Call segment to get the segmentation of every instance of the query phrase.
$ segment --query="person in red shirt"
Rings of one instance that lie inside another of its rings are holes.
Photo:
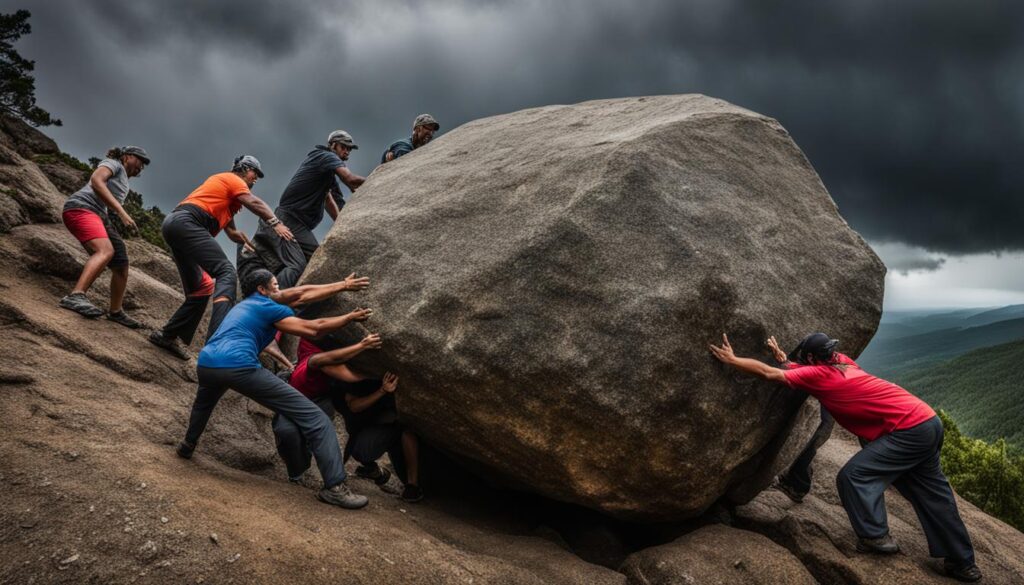
[[[237,285],[236,270],[214,238],[222,229],[232,241],[253,249],[248,237],[235,226],[234,215],[244,206],[271,225],[279,238],[293,240],[292,232],[276,218],[268,205],[250,191],[258,179],[264,176],[259,161],[250,154],[235,158],[231,171],[210,176],[174,209],[162,223],[162,236],[170,248],[184,288],[185,300],[162,328],[152,332],[148,341],[182,359],[190,359],[186,347],[191,343],[211,296],[213,305],[207,332],[207,342],[212,337],[235,301]]]
[[[404,501],[416,502],[424,498],[418,483],[418,442],[416,436],[398,422],[394,398],[398,385],[398,376],[388,372],[379,380],[369,379],[349,368],[345,363],[366,349],[378,349],[382,343],[379,335],[371,334],[354,345],[326,351],[309,340],[303,339],[299,342],[297,365],[287,381],[331,417],[339,410],[345,420],[348,437],[343,458],[354,457],[360,464],[355,475],[374,481],[383,490],[390,491],[390,472],[376,462],[387,452],[404,486],[400,494]],[[286,465],[290,481],[298,482],[310,464],[310,451],[304,439],[292,422],[285,417],[275,416],[272,425],[278,451]]]
[[[710,345],[711,352],[720,361],[743,372],[812,394],[840,425],[859,437],[863,449],[846,463],[837,476],[837,486],[843,506],[858,537],[858,551],[894,554],[900,549],[889,534],[884,499],[885,489],[892,483],[912,504],[925,532],[931,556],[944,558],[945,572],[961,581],[973,582],[981,579],[970,538],[959,514],[952,490],[942,471],[939,458],[943,439],[943,426],[931,407],[899,386],[866,373],[850,358],[836,351],[839,342],[820,332],[806,337],[793,353],[795,359],[783,369],[770,366],[758,360],[736,356],[725,333],[720,346]]]

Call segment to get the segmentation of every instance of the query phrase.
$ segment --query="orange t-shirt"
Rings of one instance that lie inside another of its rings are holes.
[[[179,204],[191,204],[199,207],[209,213],[218,222],[220,229],[223,229],[240,209],[242,204],[236,199],[240,196],[249,193],[249,188],[243,179],[233,172],[225,172],[211,176]]]

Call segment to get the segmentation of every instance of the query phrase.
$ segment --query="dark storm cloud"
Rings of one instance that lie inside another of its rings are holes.
[[[362,147],[350,161],[356,172],[369,173],[385,144],[407,133],[413,116],[428,110],[440,119],[444,131],[477,117],[539,105],[630,95],[700,92],[779,118],[805,151],[851,224],[872,241],[903,243],[949,253],[1024,249],[1024,231],[1017,226],[1024,211],[1024,166],[1016,160],[1024,150],[1024,3],[939,0],[812,2],[714,0],[617,2],[606,0],[487,2],[134,2],[53,0],[32,6],[34,33],[18,47],[37,62],[39,103],[64,119],[66,127],[52,132],[66,150],[85,158],[118,141],[144,143],[156,162],[137,183],[148,199],[169,208],[209,173],[222,170],[236,153],[251,152],[262,159],[269,176],[255,189],[273,203],[306,150],[336,127],[348,128]],[[5,12],[18,4],[0,0]]]

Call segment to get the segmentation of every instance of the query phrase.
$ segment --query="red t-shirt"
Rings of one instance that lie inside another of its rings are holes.
[[[839,363],[847,365],[845,372],[831,365],[794,365],[785,371],[786,382],[790,387],[810,393],[828,410],[839,424],[862,439],[872,441],[883,435],[896,431],[913,427],[934,417],[936,413],[927,404],[898,385],[876,377],[864,371],[846,355],[836,353]]]
[[[289,381],[292,386],[310,399],[314,399],[326,393],[330,389],[331,378],[319,369],[308,367],[309,359],[323,350],[306,339],[301,339],[297,349],[297,359],[298,363],[293,371]]]

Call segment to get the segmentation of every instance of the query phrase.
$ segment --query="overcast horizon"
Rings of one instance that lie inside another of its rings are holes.
[[[209,174],[226,170],[234,156],[247,152],[260,157],[268,176],[253,189],[273,206],[303,155],[336,127],[349,130],[361,148],[352,154],[350,168],[367,175],[389,142],[408,135],[413,117],[427,111],[439,119],[442,133],[476,118],[536,106],[624,96],[682,93],[704,93],[779,119],[806,153],[850,225],[864,236],[889,266],[885,309],[980,307],[1024,303],[1024,231],[1018,227],[1024,201],[1018,194],[1024,170],[1016,159],[1024,149],[1024,5],[1003,1],[971,6],[950,0],[913,0],[895,5],[877,0],[838,3],[650,0],[628,3],[570,0],[553,5],[538,0],[473,2],[277,2],[273,0],[157,3],[56,0],[32,4],[0,0],[0,12],[31,9],[33,32],[15,46],[23,56],[36,61],[37,102],[65,124],[42,129],[66,151],[85,161],[115,144],[138,143],[149,150],[154,163],[131,185],[153,203],[168,211]],[[238,225],[251,234],[256,219],[243,212]],[[329,220],[316,231],[324,236]]]

